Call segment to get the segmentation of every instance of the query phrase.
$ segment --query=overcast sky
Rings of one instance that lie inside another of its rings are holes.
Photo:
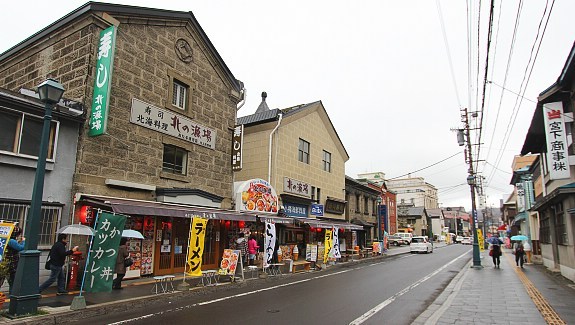
[[[192,12],[236,78],[244,82],[249,96],[238,116],[253,114],[260,102],[262,90],[268,93],[267,102],[270,108],[284,108],[318,100],[322,101],[350,157],[346,165],[346,175],[356,178],[359,173],[382,171],[390,179],[406,174],[422,177],[437,188],[441,206],[471,206],[470,191],[466,184],[467,170],[463,152],[452,129],[462,127],[460,109],[467,107],[476,112],[481,106],[481,90],[484,73],[486,35],[490,3],[483,0],[479,17],[479,1],[448,0],[402,1],[367,0],[357,1],[213,1],[140,1],[124,0],[110,2],[148,7]],[[557,80],[575,39],[575,30],[572,26],[575,0],[528,0],[521,5],[519,25],[515,28],[519,0],[496,1],[489,64],[488,79],[494,83],[487,87],[483,119],[479,170],[484,177],[488,206],[499,207],[499,201],[510,194],[511,165],[514,155],[519,154],[534,110],[537,95]],[[0,40],[1,53],[85,3],[81,1],[68,0],[59,2],[19,1],[0,10],[0,27],[4,31]],[[552,3],[553,9],[544,33],[543,28]],[[537,41],[538,27],[547,5],[547,9]],[[479,19],[481,25],[478,51],[477,28]],[[475,149],[478,131],[473,131],[472,136]],[[518,32],[512,47],[514,29]],[[468,16],[471,33],[468,38]],[[525,99],[516,96],[524,92]],[[537,53],[542,34],[543,40]]]

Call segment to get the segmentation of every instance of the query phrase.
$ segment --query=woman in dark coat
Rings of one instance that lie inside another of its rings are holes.
[[[117,275],[116,279],[113,282],[113,289],[123,289],[121,286],[122,279],[123,279],[126,273],[126,268],[124,265],[124,261],[129,255],[128,250],[126,245],[127,241],[127,238],[121,238],[120,244],[115,265],[115,272]]]

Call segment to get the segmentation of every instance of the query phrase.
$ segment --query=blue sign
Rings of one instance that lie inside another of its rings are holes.
[[[291,203],[284,203],[284,212],[287,216],[296,217],[307,217],[308,215],[308,206],[299,204]]]
[[[311,215],[319,216],[323,216],[324,212],[324,206],[321,204],[312,204],[311,207]]]

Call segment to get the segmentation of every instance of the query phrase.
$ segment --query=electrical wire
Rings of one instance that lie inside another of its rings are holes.
[[[444,22],[443,16],[440,3],[440,0],[436,0],[436,5],[439,17],[443,37],[448,59],[451,75],[453,85],[459,108],[462,107],[459,93],[454,71],[452,59],[450,49],[446,32]]]
[[[426,169],[432,167],[436,165],[452,158],[462,153],[461,151],[452,155],[437,162],[432,164],[425,167],[412,172],[407,173],[399,176],[387,179],[385,180],[392,180],[406,176]]]

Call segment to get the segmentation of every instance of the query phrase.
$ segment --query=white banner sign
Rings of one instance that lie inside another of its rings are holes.
[[[174,113],[168,110],[162,109],[134,98],[132,102],[130,122],[141,126],[150,129],[211,149],[215,149],[216,137],[216,131],[199,124],[186,117]]]
[[[339,229],[338,227],[333,227],[333,237],[332,241],[333,247],[332,246],[333,253],[333,257],[336,258],[341,258],[341,255],[339,241],[338,237]]]
[[[275,224],[265,222],[265,232],[264,253],[264,257],[263,266],[265,267],[269,266],[272,262],[275,246],[276,240],[276,233]]]
[[[555,102],[553,103],[548,103],[543,105],[543,111],[547,144],[547,157],[548,167],[550,175],[550,179],[570,179],[570,168],[567,149],[568,145],[566,136],[562,102]]]

